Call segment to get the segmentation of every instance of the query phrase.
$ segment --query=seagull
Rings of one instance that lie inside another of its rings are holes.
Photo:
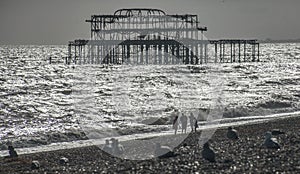
[[[63,165],[64,164],[65,164],[69,163],[69,159],[65,157],[61,157],[59,161],[59,163]]]
[[[31,164],[31,168],[32,170],[39,169],[40,168],[40,164],[39,161],[35,160],[33,160]]]
[[[207,142],[203,145],[202,156],[202,157],[210,162],[216,162],[215,159],[215,152],[209,147],[209,143]]]
[[[231,127],[228,127],[227,136],[228,139],[235,140],[239,139],[237,131]]]
[[[156,156],[159,158],[165,158],[174,157],[175,155],[175,154],[170,147],[166,146],[161,146],[160,143],[156,143],[155,153],[155,157]]]
[[[279,149],[280,147],[280,145],[278,143],[276,138],[272,138],[272,133],[268,131],[268,132],[265,133],[265,138],[263,146],[268,147],[266,148]]]

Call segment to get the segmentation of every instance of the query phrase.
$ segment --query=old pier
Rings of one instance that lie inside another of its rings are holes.
[[[209,40],[203,36],[208,29],[199,25],[198,16],[190,14],[178,15],[170,15],[159,9],[120,9],[111,15],[92,15],[90,19],[86,20],[90,25],[91,38],[88,40],[79,39],[69,42],[68,47],[68,56],[65,63],[71,64],[200,64],[212,62],[216,63],[243,62],[250,62],[259,61],[260,50],[257,40],[228,39],[218,40]]]

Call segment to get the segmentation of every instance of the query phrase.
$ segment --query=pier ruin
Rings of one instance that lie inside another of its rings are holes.
[[[86,22],[90,24],[90,40],[80,39],[68,42],[68,55],[66,59],[66,64],[189,64],[218,63],[249,62],[254,62],[259,61],[260,52],[259,48],[259,44],[257,40],[230,39],[214,40],[209,40],[203,36],[208,27],[200,26],[198,15],[188,14],[179,15],[177,14],[173,15],[167,14],[163,11],[158,9],[152,9],[135,8],[131,9],[118,9],[114,14],[108,15],[93,15]]]

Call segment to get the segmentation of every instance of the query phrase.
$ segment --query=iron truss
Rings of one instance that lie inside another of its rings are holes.
[[[197,15],[188,14],[180,15],[170,15],[159,9],[133,8],[131,9],[120,9],[116,11],[111,15],[93,15],[86,22],[90,24],[90,30],[91,38],[87,40],[80,39],[69,42],[69,54],[65,62],[79,64],[133,64],[199,64],[211,62],[259,61],[259,43],[255,40],[240,40],[236,39],[226,40],[207,40],[203,35],[207,28],[200,25]],[[231,53],[226,49],[226,45],[230,45]]]

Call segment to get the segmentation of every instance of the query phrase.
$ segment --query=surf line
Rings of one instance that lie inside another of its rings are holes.
[[[200,127],[199,131],[200,130],[210,129],[215,127],[219,128],[231,126],[237,126],[242,125],[259,123],[273,120],[277,119],[281,119],[293,117],[300,117],[300,110],[295,112],[285,113],[274,114],[262,116],[251,116],[247,117],[229,118],[225,118],[218,120],[214,125],[215,120],[211,121],[211,124],[206,124]],[[29,154],[43,152],[59,150],[76,148],[97,145],[101,145],[105,143],[105,139],[90,139],[88,140],[81,140],[69,142],[62,142],[54,143],[46,145],[37,146],[25,148],[16,148],[15,150],[20,154]],[[154,133],[136,134],[128,135],[117,137],[109,137],[112,138],[117,138],[121,141],[125,141],[136,140],[147,138],[156,137],[160,136],[173,135],[173,130],[168,131],[164,131],[159,133]],[[0,158],[8,155],[8,150],[4,150],[0,152]],[[224,121],[226,123],[218,123]]]

